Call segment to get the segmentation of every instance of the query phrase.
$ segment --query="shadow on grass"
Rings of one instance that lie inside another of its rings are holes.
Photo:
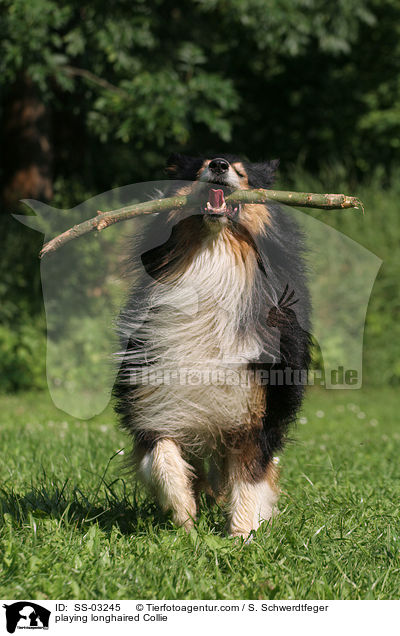
[[[110,457],[102,475],[98,477],[97,485],[88,497],[78,486],[69,487],[69,477],[61,486],[42,469],[42,485],[36,488],[32,483],[30,490],[24,494],[18,493],[12,489],[0,488],[0,528],[5,514],[9,515],[19,527],[29,521],[31,516],[35,519],[55,519],[84,532],[92,525],[96,524],[109,535],[115,527],[124,535],[137,534],[142,531],[148,531],[151,526],[155,530],[176,530],[171,521],[170,516],[163,513],[157,504],[143,495],[138,488],[138,483],[133,484],[133,495],[128,495],[126,481],[120,477],[107,483],[106,476],[112,460],[119,454],[118,452]],[[219,506],[213,506],[209,497],[204,495],[200,500],[200,512],[203,507],[210,523],[217,530],[217,534],[226,534]]]
[[[171,528],[171,524],[153,502],[145,500],[139,503],[135,495],[132,502],[125,494],[121,498],[107,496],[100,501],[91,502],[79,488],[75,488],[66,495],[67,481],[62,488],[53,484],[49,487],[32,488],[24,494],[0,489],[0,513],[10,515],[17,525],[21,525],[32,516],[36,519],[46,518],[59,520],[70,526],[86,531],[91,525],[98,524],[101,529],[110,534],[115,527],[123,534],[134,534],[151,524],[159,529],[166,529]],[[125,491],[125,485],[122,481],[123,486]]]
[[[8,513],[18,527],[29,521],[30,517],[37,519],[56,519],[85,533],[91,525],[96,524],[109,535],[115,527],[124,535],[137,534],[144,531],[148,532],[150,525],[155,530],[176,530],[171,521],[169,515],[165,515],[151,499],[144,498],[135,485],[133,491],[133,496],[128,497],[125,480],[117,479],[111,483],[104,483],[105,490],[100,498],[98,490],[92,501],[78,488],[68,489],[68,479],[61,487],[53,483],[36,488],[32,485],[29,491],[24,494],[0,488],[0,528],[3,515]],[[218,519],[218,511],[213,510],[210,501],[204,497],[201,502],[200,507],[205,507],[208,515],[216,517],[209,521],[216,529],[218,534],[224,535],[224,523]],[[122,493],[119,497],[115,491],[117,486]]]
[[[25,494],[16,493],[12,489],[7,491],[4,487],[0,489],[0,526],[2,515],[9,514],[18,526],[24,523],[32,516],[36,519],[41,518],[57,519],[67,524],[85,532],[90,525],[96,524],[107,533],[111,533],[114,528],[118,528],[122,534],[131,534],[136,533],[150,524],[163,530],[171,526],[168,520],[159,510],[154,503],[146,499],[141,500],[136,484],[134,488],[133,498],[128,497],[125,479],[119,478],[109,482],[105,478],[112,461],[120,453],[116,452],[110,457],[103,473],[97,479],[97,485],[88,496],[77,486],[69,487],[69,478],[60,486],[52,477],[48,476],[43,468],[41,481],[43,485],[36,487],[32,484],[30,490]]]
[[[127,496],[125,492],[122,497],[112,497],[106,491],[106,496],[92,501],[78,488],[73,488],[71,492],[66,492],[67,481],[61,488],[54,484],[37,488],[33,487],[24,494],[8,491],[3,488],[0,491],[0,513],[10,515],[17,525],[21,525],[32,516],[36,519],[44,518],[57,519],[84,531],[91,525],[98,524],[100,528],[109,533],[116,527],[123,534],[132,534],[150,524],[156,526],[160,529],[168,529],[171,525],[167,518],[161,514],[156,505],[150,501],[145,500],[139,503],[134,492],[133,502]],[[115,480],[122,482],[124,492],[126,484],[121,480]],[[115,482],[107,487],[116,485]]]

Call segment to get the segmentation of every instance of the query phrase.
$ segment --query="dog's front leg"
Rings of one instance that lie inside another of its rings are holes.
[[[230,463],[229,478],[229,535],[234,536],[240,536],[247,538],[252,530],[257,530],[262,522],[270,519],[274,511],[278,495],[278,490],[276,484],[276,474],[273,464],[269,463],[261,475],[253,476],[239,457],[232,457]]]
[[[138,475],[156,496],[164,511],[171,510],[174,523],[179,526],[184,526],[188,532],[192,527],[196,512],[196,504],[192,489],[193,468],[183,459],[179,446],[172,439],[163,439],[156,442],[152,450],[147,451],[139,462]]]

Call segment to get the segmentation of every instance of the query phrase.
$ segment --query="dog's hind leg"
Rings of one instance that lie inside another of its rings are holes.
[[[138,464],[137,474],[147,486],[154,492],[164,511],[171,510],[174,523],[179,526],[184,526],[187,531],[191,529],[196,513],[196,503],[192,488],[193,469],[183,458],[177,444],[172,439],[163,439],[156,442],[152,449],[147,451],[142,457]]]

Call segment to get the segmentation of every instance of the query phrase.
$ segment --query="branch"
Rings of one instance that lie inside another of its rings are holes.
[[[364,211],[363,203],[358,198],[340,194],[323,194],[270,190],[256,189],[254,190],[242,190],[236,191],[226,198],[226,201],[245,203],[264,203],[270,200],[291,206],[314,208],[329,210],[338,209],[359,208]]]
[[[129,93],[122,89],[112,84],[106,80],[85,69],[80,68],[67,65],[60,66],[60,70],[71,76],[78,76],[82,77],[99,86],[105,89],[115,93],[123,97],[130,97]]]
[[[76,238],[95,230],[100,231],[114,224],[136,216],[146,215],[172,209],[182,208],[193,202],[198,202],[197,198],[193,196],[178,196],[150,201],[105,212],[99,212],[96,216],[73,227],[46,243],[40,253],[40,258],[54,252],[63,245]],[[321,194],[254,189],[256,190],[237,190],[226,198],[226,203],[265,203],[272,200],[287,205],[331,210],[336,209],[361,208],[364,212],[364,207],[361,201],[355,197],[351,197],[341,194]]]

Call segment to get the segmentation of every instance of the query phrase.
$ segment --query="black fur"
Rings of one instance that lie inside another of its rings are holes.
[[[303,372],[303,380],[309,368],[311,339],[310,332],[310,315],[311,309],[309,293],[307,288],[303,238],[299,229],[290,216],[279,205],[268,205],[272,221],[267,238],[261,239],[259,247],[267,277],[279,297],[278,303],[269,312],[267,319],[267,326],[278,330],[280,338],[280,361],[274,364],[265,366],[266,370],[283,373],[283,384],[276,386],[268,384],[266,390],[267,409],[263,422],[263,427],[260,442],[266,464],[274,454],[282,448],[289,427],[295,420],[302,403],[305,388],[303,384],[293,384],[293,373],[289,380],[285,374],[286,369]],[[291,306],[285,306],[283,294],[287,288],[297,302]]]

